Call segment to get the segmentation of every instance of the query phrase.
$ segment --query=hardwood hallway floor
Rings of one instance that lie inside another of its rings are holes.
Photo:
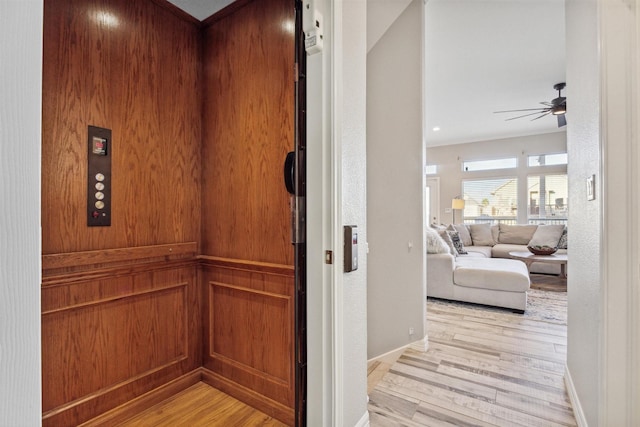
[[[120,427],[165,427],[232,427],[259,426],[282,427],[286,425],[205,384],[201,382],[150,408],[125,422],[118,425]]]
[[[532,314],[519,315],[508,311],[461,304],[451,304],[428,300],[427,307],[429,348],[427,352],[420,352],[410,349],[405,350],[397,361],[391,365],[380,363],[370,367],[370,377],[376,384],[371,386],[369,407],[371,426],[535,426],[544,427],[576,425],[563,378],[566,355],[566,324],[558,314],[562,310],[566,311],[566,293],[550,292],[537,292],[545,297],[536,299],[536,304],[547,304],[552,316],[532,308]]]

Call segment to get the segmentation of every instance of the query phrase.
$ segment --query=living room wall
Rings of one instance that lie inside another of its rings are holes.
[[[527,155],[562,153],[567,151],[566,132],[561,132],[520,137],[432,147],[426,149],[426,155],[427,165],[437,165],[437,173],[428,177],[440,177],[440,208],[438,212],[441,223],[447,224],[452,222],[452,212],[446,210],[451,208],[451,200],[457,196],[462,196],[462,179],[475,179],[495,177],[517,176],[519,181],[526,182],[527,175],[540,169],[527,168]],[[516,170],[496,170],[472,172],[463,172],[461,162],[471,160],[482,160],[507,158],[516,156],[519,162]],[[545,166],[544,173],[566,173],[567,169],[566,164],[561,166]],[[527,206],[526,186],[520,186],[518,197],[518,206]],[[526,223],[526,209],[518,209],[518,223]],[[456,222],[460,222],[460,213],[456,212]]]
[[[390,27],[384,35],[369,52],[367,58],[367,211],[369,252],[367,302],[368,306],[368,357],[372,358],[425,338],[425,253],[423,241],[423,196],[424,192],[421,88],[422,84],[422,44],[419,36],[422,32],[422,1],[414,0]],[[411,327],[415,333],[408,334]]]

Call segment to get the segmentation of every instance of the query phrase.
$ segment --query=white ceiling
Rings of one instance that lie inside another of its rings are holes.
[[[526,118],[504,121],[519,114],[494,114],[493,111],[543,107],[540,102],[547,102],[558,96],[552,85],[565,81],[565,51],[564,0],[428,0],[426,4],[425,35],[426,40],[425,93],[426,138],[428,146],[433,146],[565,131],[566,127],[558,129],[556,117],[550,115],[535,121]],[[168,0],[199,20],[203,20],[230,4],[234,0]],[[390,17],[392,22],[410,2],[406,0],[369,0],[372,9]],[[561,95],[570,94],[570,83]],[[387,22],[380,31],[384,32],[391,23]],[[431,130],[437,126],[441,129],[437,132]],[[570,121],[570,112],[565,116]]]
[[[235,0],[168,0],[168,1],[181,9],[197,19],[202,21],[233,2]]]
[[[494,114],[493,111],[543,107],[539,103],[543,101],[549,102],[559,94],[553,88],[554,83],[565,82],[565,49],[564,0],[429,0],[426,5],[425,33],[426,41],[425,95],[426,135],[427,145],[432,146],[564,131],[566,127],[558,129],[556,116],[549,115],[532,122],[531,117],[507,121],[504,119],[527,113]],[[437,126],[442,129],[437,132],[431,130]],[[563,96],[570,92],[565,89]],[[570,112],[566,117],[570,122]]]

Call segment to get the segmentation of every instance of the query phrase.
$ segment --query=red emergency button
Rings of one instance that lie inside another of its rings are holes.
[[[95,218],[99,217],[99,212],[95,211],[93,211],[91,215],[92,215],[93,218]]]

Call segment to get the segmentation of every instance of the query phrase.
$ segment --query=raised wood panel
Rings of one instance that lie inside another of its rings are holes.
[[[255,0],[213,23],[204,32],[203,182],[203,254],[213,256],[289,265],[293,265],[293,252],[290,240],[289,197],[283,183],[283,165],[287,152],[294,148],[294,2],[290,0]]]
[[[286,385],[291,381],[289,366],[278,360],[290,350],[291,339],[289,323],[292,301],[290,297],[245,288],[222,283],[210,282],[209,295],[211,329],[215,331],[210,341],[211,358],[221,359],[221,365],[228,364],[255,374],[264,376],[274,382]],[[241,343],[242,339],[249,341],[251,346]]]
[[[107,276],[102,279],[67,283],[63,278],[49,277],[42,288],[43,424],[55,426],[76,425],[124,403],[201,366],[201,317],[196,266],[191,262],[188,266]]]
[[[294,374],[294,285],[293,268],[288,271],[283,268],[283,274],[262,270],[260,265],[251,266],[245,262],[239,262],[236,267],[229,267],[230,260],[226,260],[226,265],[216,265],[216,259],[207,259],[203,268],[203,281],[206,293],[205,312],[208,316],[205,322],[205,368],[235,384],[252,390],[282,405],[293,408]]]
[[[167,9],[147,0],[46,0],[44,10],[42,185],[42,243],[44,255],[116,248],[199,241],[200,218],[201,72],[200,31],[195,24],[183,21]],[[86,227],[86,198],[87,128],[88,124],[112,129],[112,221],[110,227]]]

